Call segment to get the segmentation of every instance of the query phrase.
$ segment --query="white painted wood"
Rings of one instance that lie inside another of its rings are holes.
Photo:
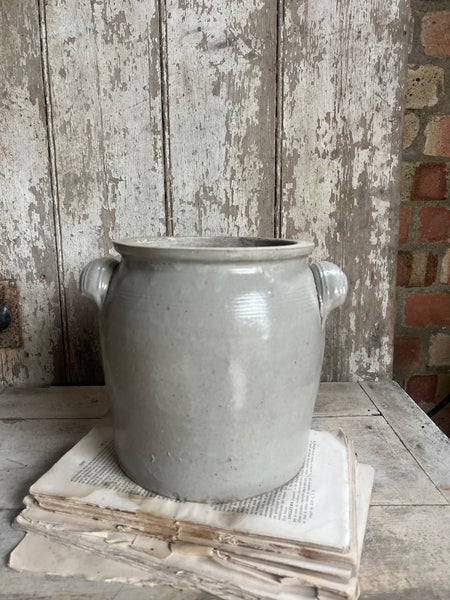
[[[421,415],[411,410],[390,409],[390,405],[404,404],[403,393],[394,384],[376,384],[375,388],[384,389],[383,393],[368,390],[382,412],[386,410],[390,424],[381,416],[315,417],[314,424],[317,428],[336,429],[341,426],[354,440],[359,460],[373,464],[376,470],[376,480],[366,535],[360,574],[361,600],[447,600],[449,595],[448,556],[450,521],[450,508],[426,472],[428,467],[423,464],[424,471],[393,430],[402,431],[407,420],[411,431],[421,429]],[[0,422],[0,552],[5,557],[20,538],[20,533],[10,529],[9,525],[28,486],[94,424],[92,419],[19,419]],[[180,592],[164,587],[143,590],[129,586],[87,583],[73,579],[69,580],[18,574],[8,570],[4,563],[0,566],[0,600],[26,600],[37,597],[44,600],[140,600],[158,598],[162,600],[197,600],[205,595],[194,591]],[[80,407],[84,407],[83,388],[36,390],[37,398],[55,409],[55,416],[62,410],[57,398],[78,397]],[[359,393],[355,393],[356,383],[347,387],[349,402],[348,412],[361,409],[365,401],[359,402]],[[427,433],[429,444],[429,464],[432,472],[432,455],[437,451],[434,442],[440,434],[434,426]],[[324,384],[321,392],[324,398],[331,398],[335,387],[337,398],[347,386],[340,384]],[[85,388],[95,397],[102,396],[102,388]],[[30,404],[30,391],[16,393],[28,399],[23,404]],[[5,389],[0,395],[0,405],[3,397],[8,398],[11,392]],[[29,411],[18,406],[16,417]],[[16,510],[6,510],[11,505]]]
[[[347,382],[331,383],[324,382],[320,384],[314,412],[314,416],[321,417],[348,416],[371,416],[380,414],[378,410],[370,399],[361,389],[357,383],[345,383]],[[1,404],[1,395],[0,397],[0,406]]]
[[[268,0],[249,0],[245,2],[223,1],[167,0],[167,62],[173,216],[174,233],[178,235],[273,235],[274,159],[275,147],[276,3]]]
[[[21,508],[23,497],[27,494],[29,486],[95,425],[95,419],[68,419],[22,420],[0,420],[0,508]]]
[[[62,276],[66,296],[69,375],[72,383],[98,383],[102,381],[94,307],[89,300],[80,298],[77,285],[81,269],[89,260],[111,253],[111,239],[143,235],[159,235],[165,233],[164,185],[159,40],[159,24],[156,0],[132,0],[126,3],[116,0],[105,2],[73,2],[69,0],[49,0],[45,5],[45,14],[55,158],[58,180],[59,226],[64,260]]]
[[[367,532],[365,538],[360,574],[361,600],[447,600],[450,596],[449,560],[450,538],[450,506],[413,506],[409,507],[373,506],[370,510]]]
[[[281,235],[288,237],[312,237],[316,245],[315,259],[333,259],[346,273],[349,280],[349,296],[344,306],[332,315],[327,326],[327,347],[322,375],[325,380],[355,381],[359,379],[390,378],[392,369],[392,349],[394,314],[394,291],[397,236],[397,188],[406,51],[408,8],[406,0],[304,1],[286,0],[282,21],[282,65],[279,84],[282,88],[282,151],[280,157],[281,183]]]
[[[6,388],[0,395],[0,419],[49,419],[76,418],[80,419],[101,418],[109,409],[109,404],[104,386],[56,387],[44,388]]]
[[[53,386],[45,388],[4,388],[0,395],[0,418],[42,419],[47,418],[101,418],[109,408],[106,390],[104,386]],[[370,416],[381,414],[357,383],[321,383],[315,407],[315,416],[329,417],[338,416]]]
[[[29,0],[19,0],[13,3],[1,3],[0,10],[1,31],[0,46],[3,91],[0,103],[0,171],[2,175],[0,189],[0,279],[14,279],[18,286],[23,347],[18,349],[0,349],[0,385],[40,385],[64,381],[57,266],[54,234],[53,211],[46,131],[47,126],[43,87],[40,50],[39,18],[37,3]]]
[[[359,460],[373,465],[376,471],[375,487],[372,500],[373,504],[445,504],[446,500],[402,444],[382,417],[342,417],[326,418],[316,417],[313,421],[313,427],[319,429],[334,430],[341,427],[354,441]],[[67,449],[95,424],[93,419],[71,421],[69,420],[54,419],[46,420],[5,421],[0,424],[1,453],[0,484],[10,477],[17,481],[23,480],[26,474],[28,485],[47,467],[36,468],[36,460],[45,460],[47,466]],[[0,485],[0,505],[9,508],[20,505],[21,498],[26,492],[26,487],[16,491],[12,485]]]
[[[406,449],[383,417],[351,417],[313,418],[313,428],[320,430],[336,430],[340,428],[353,440],[358,459],[362,463],[371,464],[375,470],[375,478],[371,505],[400,505],[447,504],[444,497]]]
[[[360,384],[374,403],[382,412],[387,422],[391,425],[402,442],[450,503],[450,440],[417,405],[401,387],[396,382],[368,382]]]
[[[5,10],[4,63],[8,93],[2,142],[7,144],[3,207],[10,219],[2,220],[1,276],[19,279],[25,349],[0,352],[3,380],[8,384],[64,382],[63,355],[69,383],[100,383],[102,379],[94,306],[78,294],[78,276],[86,261],[111,252],[111,238],[145,234],[246,235],[281,235],[289,237],[310,233],[317,243],[316,257],[335,259],[350,276],[350,296],[346,305],[330,319],[323,377],[327,380],[384,377],[390,373],[396,226],[396,173],[400,144],[400,124],[407,13],[406,0],[337,3],[252,0],[244,3],[185,0],[109,0],[89,3],[66,0],[21,0]]]

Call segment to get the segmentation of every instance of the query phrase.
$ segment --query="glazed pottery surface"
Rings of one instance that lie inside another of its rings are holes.
[[[308,266],[308,257],[314,246],[307,242],[272,239],[233,238],[144,238],[113,243],[122,256],[120,263],[108,257],[88,263],[81,276],[81,292],[94,299],[100,308],[100,334],[106,383],[114,415],[116,452],[123,469],[141,486],[166,496],[192,500],[226,500],[252,496],[280,486],[296,475],[303,463],[320,376],[324,345],[324,322],[329,310],[343,303],[347,289],[346,276],[334,264],[323,262]]]

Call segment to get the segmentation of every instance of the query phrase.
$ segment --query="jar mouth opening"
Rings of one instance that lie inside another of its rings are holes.
[[[174,258],[184,257],[192,259],[213,258],[220,260],[220,257],[231,259],[242,259],[280,258],[285,255],[309,255],[314,248],[314,244],[308,240],[298,240],[271,238],[245,237],[230,237],[212,236],[210,237],[143,237],[118,240],[113,242],[115,249],[125,256],[157,257],[158,255],[170,256]]]
[[[115,243],[122,245],[138,246],[151,248],[158,247],[184,249],[191,248],[195,249],[208,248],[212,249],[231,248],[250,248],[255,249],[261,247],[280,247],[304,244],[311,245],[311,242],[304,241],[270,238],[232,237],[160,237],[152,238],[142,237],[119,240]]]

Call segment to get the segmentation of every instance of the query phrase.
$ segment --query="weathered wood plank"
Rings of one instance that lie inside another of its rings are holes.
[[[251,0],[246,3],[186,0],[167,0],[167,61],[173,216],[174,233],[178,235],[273,235],[273,218],[275,131],[276,2],[265,0]]]
[[[59,222],[64,260],[63,278],[66,295],[70,377],[72,383],[98,383],[102,381],[95,316],[96,312],[90,301],[79,297],[78,284],[80,270],[91,259],[108,254],[111,250],[111,239],[143,235],[156,235],[165,233],[164,184],[160,79],[159,25],[156,1],[142,0],[74,3],[69,0],[51,0],[45,3],[49,75],[51,87],[55,157],[58,176]]]
[[[386,420],[394,430],[406,447],[425,471],[444,496],[450,501],[450,440],[415,403],[403,389],[396,382],[368,382],[360,384],[374,403],[382,412]]]
[[[47,420],[15,420],[0,421],[0,508],[21,508],[22,500],[31,484],[50,467],[85,434],[95,425],[95,421],[91,419],[51,419]]]
[[[449,507],[445,500],[382,416],[355,416],[349,417],[314,418],[314,426],[319,429],[334,429],[341,427],[354,439],[359,461],[372,463],[376,470],[376,479],[366,536],[360,575],[363,600],[421,600],[425,598],[433,600],[446,600],[450,592],[447,574],[450,521]],[[0,508],[21,506],[21,498],[30,484],[94,424],[92,420],[35,419],[0,422]],[[178,592],[166,587],[158,587],[152,590],[109,584],[84,583],[80,581],[18,574],[7,569],[3,563],[0,567],[0,600],[24,600],[37,595],[44,600],[78,599],[140,600],[157,597],[169,600],[195,599],[204,596],[196,592]],[[416,422],[415,430],[421,429],[420,413],[407,410],[389,411],[396,400],[371,389],[367,392],[375,399],[381,411],[385,411],[395,429],[395,422]],[[8,527],[17,510],[0,510],[0,552],[4,558],[22,535]],[[322,384],[324,397],[333,396],[333,388],[344,390],[346,384]],[[64,390],[55,388],[55,397],[51,401],[59,412],[60,406],[57,397],[63,398]],[[401,408],[405,400],[395,385],[391,385],[392,394],[396,396]],[[426,433],[429,441],[441,433],[434,427]],[[97,396],[103,388],[85,388]],[[12,390],[2,390],[0,401],[9,395]],[[49,390],[42,390],[42,400],[50,398]],[[348,397],[354,396],[354,384],[349,386]],[[429,448],[430,466],[434,445],[430,443]],[[76,397],[80,398],[80,390],[73,389]],[[19,392],[27,399],[31,392]],[[382,389],[384,384],[376,384],[375,388]],[[11,462],[11,458],[19,461],[22,465]],[[422,506],[428,503],[442,506]],[[25,412],[29,409],[25,400]]]
[[[0,419],[50,419],[73,418],[81,419],[102,417],[109,410],[109,404],[106,394],[106,389],[102,386],[62,387],[54,387],[45,388],[6,388],[0,395]]]
[[[279,80],[283,88],[281,174],[281,235],[288,237],[310,236],[316,244],[315,259],[333,259],[346,273],[349,280],[349,298],[343,307],[332,315],[327,326],[327,347],[322,375],[325,380],[348,381],[362,379],[391,378],[394,313],[394,291],[397,238],[397,188],[407,35],[408,5],[406,0],[382,1],[348,1],[328,0],[324,2],[286,0],[282,36],[282,69]]]
[[[373,504],[446,504],[444,498],[402,444],[382,417],[337,417],[333,419],[316,417],[313,421],[313,427],[319,429],[336,429],[340,426],[354,441],[359,460],[373,465],[376,471],[375,487],[372,500]],[[21,505],[21,500],[29,485],[41,474],[63,453],[94,425],[93,419],[62,420],[58,419],[51,420],[3,421],[0,425],[0,507],[11,508]]]
[[[313,428],[320,430],[336,430],[340,428],[353,440],[358,459],[362,463],[367,463],[373,466],[375,470],[375,479],[371,503],[373,505],[410,505],[433,504],[447,504],[446,500],[401,442],[391,428],[382,417],[353,417],[313,418]]]
[[[373,506],[370,510],[364,545],[360,574],[361,600],[447,600],[450,596],[450,579],[448,575],[448,563],[450,543],[450,506],[413,506],[409,507]]]
[[[12,418],[17,419],[72,418],[101,418],[109,408],[105,386],[68,386],[60,387],[54,386],[46,388],[4,388],[0,395],[0,419]],[[369,398],[356,383],[321,383],[315,409],[315,416],[366,416],[376,415],[380,413]]]
[[[2,181],[0,192],[0,279],[16,280],[19,296],[23,347],[16,349],[0,349],[0,385],[41,385],[64,381],[60,312],[51,184],[48,158],[47,128],[40,51],[39,17],[37,3],[30,0],[19,0],[13,3],[2,3],[0,7],[1,32],[0,47],[3,93],[0,102],[0,148]]]
[[[314,412],[314,416],[321,417],[348,416],[371,416],[380,414],[378,410],[357,383],[349,383],[341,382],[328,383],[324,382],[320,384]]]

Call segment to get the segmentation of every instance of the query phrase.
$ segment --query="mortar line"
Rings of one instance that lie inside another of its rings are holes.
[[[38,0],[37,4],[38,8],[41,54],[41,64],[43,81],[48,149],[50,180],[52,199],[52,207],[55,236],[55,241],[58,287],[60,310],[61,332],[66,382],[69,386],[72,382],[70,366],[71,362],[68,328],[68,322],[67,301],[65,292],[64,259],[62,245],[62,234],[60,202],[57,173],[56,148],[53,121],[52,100],[50,78],[49,58],[47,38],[46,10],[44,0]]]

